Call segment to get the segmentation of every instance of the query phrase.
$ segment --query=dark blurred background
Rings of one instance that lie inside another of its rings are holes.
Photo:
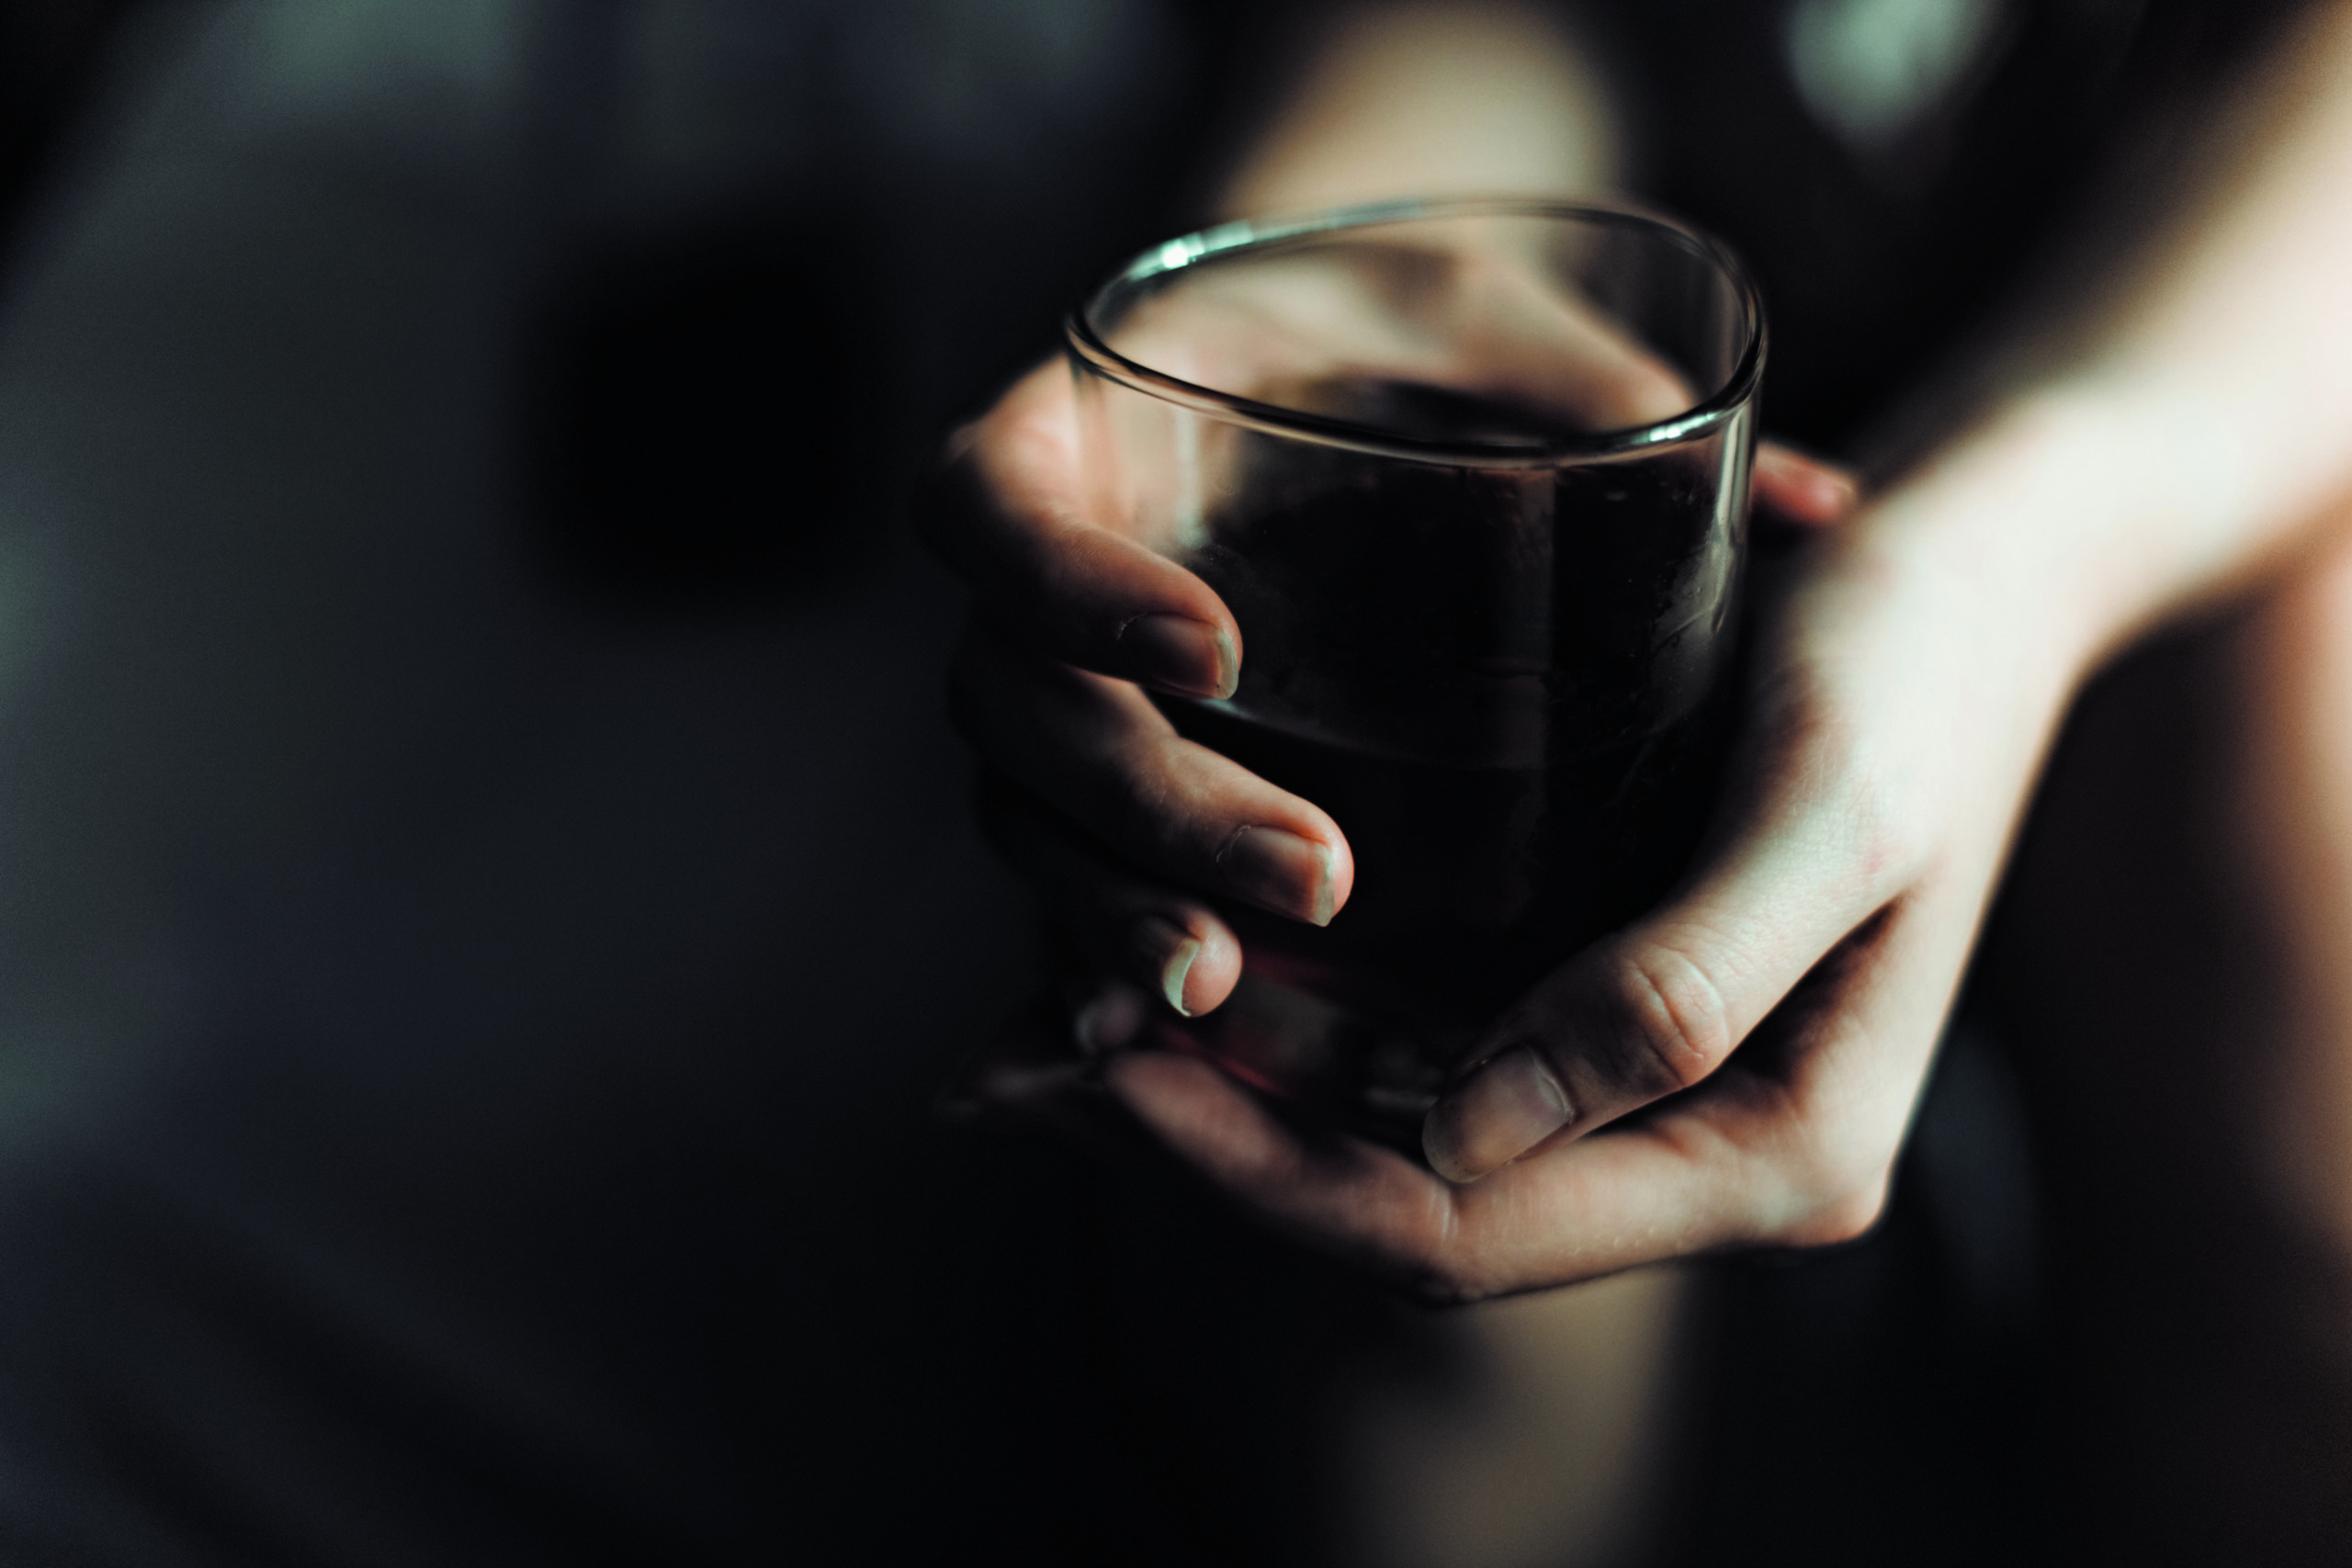
[[[1114,0],[244,0],[0,4],[0,1543],[23,1561],[88,1562],[929,1561],[966,1552],[1056,1562],[1314,1563],[1335,1550],[1329,1430],[1352,1380],[1444,1375],[1438,1321],[1249,1229],[1156,1163],[1108,1170],[1052,1144],[944,1123],[933,1098],[1034,984],[1025,904],[978,843],[939,691],[960,601],[907,537],[907,497],[941,434],[1054,344],[1059,310],[1125,253],[1199,220],[1216,168],[1310,17],[1296,9]],[[2049,1374],[2030,1129],[1995,1010],[1979,1003],[1947,1051],[1883,1227],[1830,1255],[1708,1264],[1662,1562],[1949,1562],[2062,1551],[2037,1391]],[[1769,422],[1836,454],[1922,368],[1963,347],[2112,144],[2254,34],[2262,10],[2076,0],[2002,10],[2008,34],[1939,118],[1872,139],[1825,121],[1777,60],[1785,6],[1663,1],[1580,12],[1647,131],[1644,188],[1727,233],[1758,265],[1776,322]]]

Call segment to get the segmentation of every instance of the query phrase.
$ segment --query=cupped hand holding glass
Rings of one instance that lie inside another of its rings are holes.
[[[1378,205],[1287,222],[1232,225],[1149,253],[1087,301],[1070,321],[1082,468],[1093,513],[1203,578],[1238,620],[1245,658],[1229,698],[1160,703],[1178,731],[1330,814],[1351,850],[1351,897],[1328,931],[1307,931],[1249,907],[1221,910],[1246,947],[1246,982],[1214,1020],[1155,1021],[1160,1043],[1205,1055],[1248,1083],[1412,1148],[1448,1072],[1484,1022],[1565,955],[1662,897],[1702,827],[1726,720],[1763,317],[1735,261],[1704,237],[1637,213],[1533,201],[1457,201]],[[1249,906],[1253,860],[1288,829],[1248,823],[1217,850],[1228,897]]]
[[[1080,1023],[1097,1044],[1128,1044],[1161,1001],[1199,1015],[1225,999],[1240,971],[1240,944],[1217,906],[1193,890],[1317,922],[1345,907],[1356,871],[1346,840],[1323,810],[1186,739],[1137,686],[1199,697],[1230,694],[1242,667],[1239,626],[1208,586],[1147,546],[1146,513],[1088,482],[1080,413],[1065,370],[1046,367],[958,440],[949,502],[933,509],[932,536],[981,586],[984,612],[958,669],[958,714],[996,772],[988,814],[999,840],[1028,874],[1075,948],[1124,981],[1096,995]],[[1716,1123],[1744,1106],[1757,1125],[1661,1145],[1662,1122],[1619,1129],[1574,1159],[1549,1155],[1716,1066],[1731,1042],[1687,1065],[1631,1056],[1623,1047],[1682,977],[1662,971],[1642,931],[1672,931],[1670,907],[1555,974],[1487,1043],[1489,1063],[1442,1109],[1431,1150],[1454,1176],[1474,1177],[1548,1139],[1546,1159],[1459,1187],[1371,1145],[1296,1133],[1208,1066],[1156,1052],[1132,1051],[1108,1066],[1106,1078],[1139,1116],[1242,1195],[1334,1242],[1461,1294],[1553,1281],[1724,1240],[1842,1229],[1883,1175],[1925,1057],[1894,1071],[1895,1123],[1863,1139],[1883,1162],[1854,1183],[1822,1179],[1829,1160],[1760,1184],[1725,1162],[1740,1147],[1803,1153],[1789,1125],[1804,1112],[1785,1096],[1760,1111],[1745,1083],[1727,1079],[1713,1106],[1686,1098],[1677,1113]],[[1573,310],[1554,316],[1554,353],[1587,370],[1554,380],[1559,403],[1655,409],[1690,398],[1672,373]],[[1757,474],[1766,508],[1798,523],[1831,521],[1852,495],[1839,477],[1786,454],[1768,453]],[[1475,384],[1478,356],[1429,355],[1407,334],[1386,344],[1383,379],[1443,387]],[[1036,1105],[1067,1093],[1070,1073],[1012,1069],[978,1082]],[[1510,1213],[1530,1253],[1508,1270],[1474,1263],[1495,1241],[1469,1215]],[[1267,363],[1310,362],[1274,333],[1238,333],[1210,347]],[[1491,248],[1469,259],[1414,260],[1401,270],[1459,279],[1465,265],[1508,276],[1512,258]],[[1542,1213],[1521,1191],[1536,1165],[1567,1182],[1574,1213]],[[1696,1235],[1660,1207],[1689,1209],[1713,1193],[1718,1231]],[[1765,1216],[1736,1221],[1731,1198],[1762,1198]],[[1488,379],[1482,390],[1530,400],[1523,388]],[[1394,309],[1376,289],[1340,302]],[[1452,1258],[1431,1254],[1433,1237],[1451,1237]],[[1580,1008],[1572,1034],[1549,1026]]]

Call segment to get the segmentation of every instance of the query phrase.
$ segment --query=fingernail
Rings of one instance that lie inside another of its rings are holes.
[[[1222,628],[1184,615],[1156,614],[1138,617],[1123,626],[1118,641],[1130,657],[1132,672],[1142,679],[1192,694],[1220,698],[1230,697],[1238,684],[1239,656],[1232,636]]]
[[[1277,828],[1252,825],[1238,829],[1216,859],[1228,886],[1244,899],[1319,926],[1327,926],[1333,917],[1336,894],[1336,852],[1329,847]]]
[[[1492,1059],[1441,1100],[1424,1122],[1423,1149],[1433,1169],[1452,1182],[1471,1182],[1518,1157],[1571,1121],[1573,1111],[1556,1079],[1532,1049],[1521,1044]]]
[[[1182,1017],[1193,1016],[1183,1000],[1184,986],[1190,970],[1201,952],[1203,943],[1175,924],[1155,916],[1137,920],[1131,941],[1142,968],[1158,970],[1159,989],[1169,1006]]]

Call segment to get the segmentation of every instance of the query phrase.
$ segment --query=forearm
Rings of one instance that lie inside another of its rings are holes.
[[[1618,134],[1606,91],[1571,38],[1540,9],[1507,3],[1363,5],[1346,11],[1306,54],[1300,72],[1264,131],[1227,179],[1220,205],[1228,215],[1262,214],[1416,195],[1587,193],[1614,184],[1619,167]]]
[[[2236,142],[2217,154],[2198,196],[2181,203],[2155,243],[2109,275],[2104,309],[2083,312],[2068,338],[2043,335],[2040,364],[2021,375],[1974,427],[1889,493],[1879,527],[1891,543],[1985,563],[2046,652],[2082,671],[2145,626],[2223,592],[2294,554],[2352,492],[2352,5],[2337,3],[2318,13],[2215,113],[2214,140]]]

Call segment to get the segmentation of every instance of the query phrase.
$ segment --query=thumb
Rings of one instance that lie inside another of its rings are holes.
[[[1817,963],[1887,899],[1871,877],[1851,874],[1867,858],[1826,851],[1819,828],[1792,832],[1783,825],[1755,830],[1687,893],[1658,911],[1581,953],[1544,980],[1491,1028],[1424,1124],[1424,1148],[1433,1168],[1453,1182],[1475,1180],[1558,1135],[1578,1135],[1706,1078]]]

